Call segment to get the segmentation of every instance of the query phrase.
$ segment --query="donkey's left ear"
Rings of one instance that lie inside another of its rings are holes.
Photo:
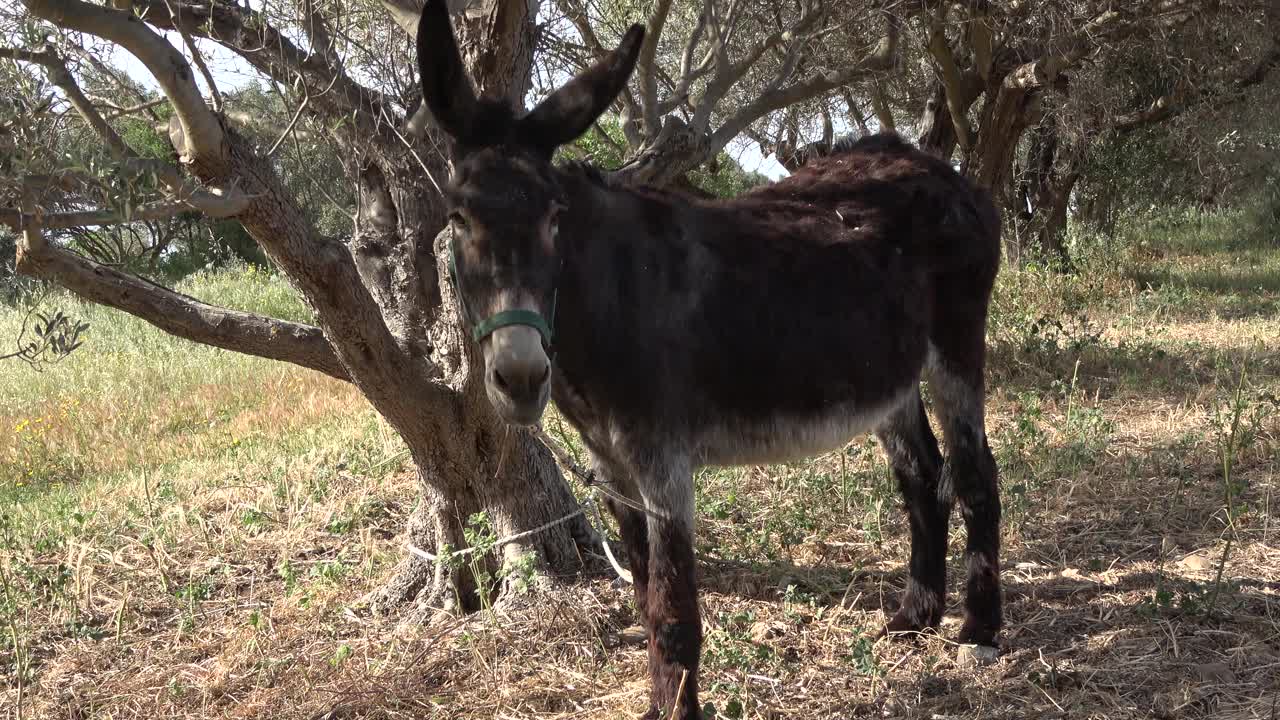
[[[542,101],[518,123],[522,139],[541,147],[549,154],[559,146],[571,142],[581,136],[612,103],[624,88],[636,64],[645,33],[642,25],[634,24],[627,32],[617,48]]]
[[[454,139],[465,142],[470,131],[476,111],[477,99],[468,79],[451,25],[446,0],[427,0],[419,20],[416,45],[420,79],[424,101],[439,126]]]

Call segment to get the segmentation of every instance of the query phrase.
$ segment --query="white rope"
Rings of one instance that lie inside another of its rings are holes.
[[[483,549],[487,550],[504,546],[562,524],[585,513],[581,508],[567,515],[544,524],[538,527],[499,539]],[[431,562],[440,562],[441,558],[410,544],[406,544],[407,549],[412,553]],[[482,548],[468,547],[450,553],[442,560],[446,561],[475,552]]]
[[[552,453],[563,467],[583,480],[589,486],[589,501],[594,514],[603,550],[608,561],[620,579],[629,585],[634,583],[632,573],[621,566],[613,553],[604,531],[605,525],[599,509],[598,491],[619,503],[650,515],[658,516],[654,512],[633,501],[595,482],[593,474],[580,468],[563,447],[545,434],[539,426],[530,430]],[[560,525],[586,513],[582,507],[569,514],[535,528],[498,539],[483,549],[487,550],[504,546]],[[412,554],[432,563],[448,562],[456,558],[468,555],[482,549],[473,546],[450,552],[443,559],[409,543],[405,548]]]

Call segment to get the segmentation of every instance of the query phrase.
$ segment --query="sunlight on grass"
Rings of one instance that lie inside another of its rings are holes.
[[[87,479],[189,459],[215,457],[246,442],[267,439],[352,414],[372,413],[360,395],[348,384],[300,368],[212,348],[172,337],[133,317],[56,293],[43,303],[91,323],[85,345],[63,361],[38,371],[13,361],[0,365],[0,478],[8,479],[7,488],[76,483]],[[309,314],[292,289],[278,277],[249,269],[196,274],[177,289],[212,303],[297,320],[308,320]],[[0,311],[0,338],[15,338],[26,315],[11,309]]]

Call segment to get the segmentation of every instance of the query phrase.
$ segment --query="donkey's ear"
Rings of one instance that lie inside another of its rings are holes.
[[[476,110],[477,100],[464,68],[449,18],[447,0],[427,0],[418,24],[417,39],[417,50],[420,78],[425,103],[440,127],[455,139],[464,141]]]
[[[644,27],[636,24],[629,29],[616,49],[546,98],[520,121],[519,131],[524,139],[543,148],[549,153],[559,146],[571,142],[583,134],[610,105],[624,88],[635,66],[645,33]]]

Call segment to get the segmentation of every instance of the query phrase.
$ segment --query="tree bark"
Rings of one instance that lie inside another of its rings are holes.
[[[951,114],[947,106],[945,86],[940,82],[934,87],[923,111],[920,123],[921,132],[917,142],[921,148],[945,159],[951,159],[957,145],[957,138]]]

